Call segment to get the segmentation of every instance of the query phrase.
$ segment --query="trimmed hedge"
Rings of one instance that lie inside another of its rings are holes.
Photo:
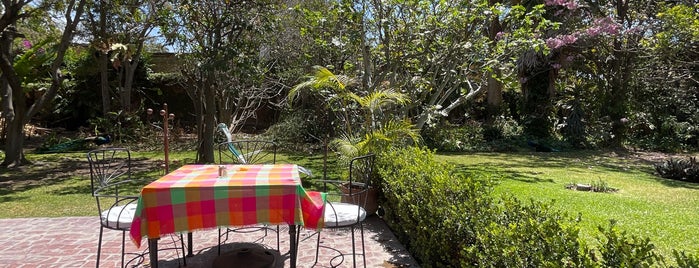
[[[551,204],[531,201],[524,203],[512,197],[494,198],[487,174],[469,174],[457,173],[453,165],[437,162],[434,158],[434,153],[428,149],[410,147],[387,152],[380,155],[377,167],[379,174],[384,181],[382,186],[384,219],[399,239],[423,267],[668,267],[661,256],[657,255],[651,242],[616,230],[613,223],[606,229],[600,227],[599,249],[593,249],[580,242],[578,223],[580,219],[571,217],[552,208]],[[696,267],[698,256],[682,252],[675,252],[675,263],[681,267]]]

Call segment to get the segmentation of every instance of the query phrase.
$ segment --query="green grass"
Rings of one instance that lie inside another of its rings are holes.
[[[89,168],[86,158],[86,153],[45,154],[40,155],[28,153],[27,158],[34,164],[11,170],[0,168],[0,218],[45,217],[76,216],[90,216],[97,215],[95,199],[91,195]],[[162,152],[132,152],[132,162],[133,179],[139,181],[132,185],[129,192],[137,194],[141,188],[164,174],[164,170],[161,166],[164,158]],[[277,163],[295,163],[310,169],[314,172],[313,177],[304,179],[304,187],[311,189],[319,189],[319,185],[315,183],[315,179],[323,177],[323,155],[316,155],[312,156],[280,153],[277,157]],[[180,152],[174,151],[169,154],[170,167],[172,171],[182,165],[195,163],[196,155],[193,151]],[[328,178],[338,178],[343,170],[337,166],[336,159],[330,159],[328,166]]]
[[[494,174],[497,183],[494,189],[496,194],[510,194],[524,200],[554,201],[556,207],[572,216],[582,215],[581,236],[589,243],[594,243],[598,235],[597,226],[606,226],[610,219],[615,219],[621,229],[636,235],[650,238],[662,254],[669,257],[672,248],[694,252],[699,251],[699,224],[699,185],[663,179],[653,175],[651,163],[629,158],[604,156],[599,152],[580,152],[576,153],[482,153],[455,155],[437,155],[440,160],[451,162],[466,171],[485,170]],[[35,164],[16,170],[0,169],[0,218],[79,216],[96,216],[96,205],[90,194],[89,172],[84,152],[71,154],[26,155]],[[161,152],[133,152],[132,157],[135,163],[135,177],[141,179],[141,184],[134,185],[133,191],[162,175],[163,171],[160,165],[163,158]],[[312,170],[315,177],[304,180],[304,186],[311,189],[319,189],[313,180],[322,177],[323,163],[322,155],[279,154],[276,162],[299,164]],[[620,190],[614,193],[581,192],[565,189],[565,185],[571,183],[595,183],[600,181]],[[196,162],[194,152],[175,152],[170,153],[171,170],[183,165]],[[332,156],[329,163],[328,178],[338,178],[344,169]]]
[[[661,178],[652,174],[652,163],[636,159],[619,157],[604,157],[598,152],[582,152],[578,153],[524,153],[510,154],[482,153],[463,155],[440,155],[439,159],[453,163],[465,170],[486,170],[496,174],[495,194],[510,194],[522,200],[553,201],[556,207],[572,216],[581,215],[581,237],[593,246],[599,233],[597,226],[608,226],[610,218],[616,220],[619,228],[637,236],[650,238],[661,254],[670,257],[672,249],[684,250],[691,252],[699,251],[699,237],[693,234],[699,233],[699,189],[699,184],[674,181]],[[611,193],[573,191],[565,188],[565,184],[574,183],[589,184],[603,182],[619,191]]]

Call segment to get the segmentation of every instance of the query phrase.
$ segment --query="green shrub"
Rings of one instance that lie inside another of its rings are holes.
[[[477,244],[464,249],[469,263],[462,262],[462,267],[589,267],[594,266],[587,247],[579,242],[579,229],[576,221],[563,214],[558,212],[549,204],[534,202],[526,204],[514,198],[506,197],[500,201],[493,221],[478,227],[478,233]]]
[[[661,177],[669,179],[685,181],[692,182],[699,182],[699,164],[695,157],[690,157],[686,159],[680,159],[672,158],[668,159],[663,162],[654,165],[656,171]]]
[[[615,228],[615,222],[611,220],[609,228],[599,227],[599,231],[605,236],[600,242],[599,250],[601,257],[601,264],[605,267],[652,267],[664,265],[663,258],[655,253],[654,246],[648,238],[642,238],[632,235],[627,234],[626,231],[620,231]]]
[[[283,145],[285,150],[294,151],[302,150],[306,151],[311,150],[321,150],[322,141],[331,131],[329,126],[324,126],[323,122],[324,118],[311,110],[297,110],[292,113],[283,116],[282,120],[268,128],[264,136],[276,141]]]
[[[415,257],[427,267],[454,267],[459,266],[461,249],[475,242],[474,222],[483,220],[479,215],[484,214],[481,210],[492,208],[490,196],[482,194],[489,192],[483,183],[457,174],[451,174],[447,165],[436,162],[431,151],[413,147],[409,147],[382,154],[378,161],[379,174],[384,180],[383,192],[386,199],[383,205],[386,220],[389,224],[409,247]]]
[[[509,117],[500,116],[495,119],[491,125],[484,127],[483,132],[484,139],[487,141],[510,140],[515,139],[520,136],[521,136],[523,132],[523,128],[519,125],[517,121]]]
[[[379,160],[379,174],[385,180],[383,190],[385,198],[384,207],[386,221],[415,257],[426,267],[470,267],[474,266],[497,267],[548,267],[581,266],[590,261],[583,247],[577,241],[578,233],[575,222],[546,205],[535,203],[524,205],[512,197],[498,201],[492,197],[492,192],[485,174],[472,174],[468,176],[456,172],[450,164],[437,163],[431,150],[412,147],[382,154]]]
[[[462,152],[478,150],[483,148],[484,141],[484,137],[482,125],[477,122],[471,121],[463,125],[458,126],[446,123],[440,126],[427,128],[422,134],[423,139],[426,145],[430,148],[445,152]]]
[[[630,235],[615,229],[613,224],[607,229],[600,227],[600,246],[596,250],[581,242],[578,224],[580,219],[571,217],[553,208],[552,204],[532,201],[526,203],[509,196],[495,198],[490,185],[488,174],[482,173],[465,174],[457,172],[454,166],[436,161],[432,150],[413,147],[409,147],[382,153],[377,164],[379,174],[384,181],[382,206],[385,212],[384,219],[400,240],[423,267],[667,267],[662,256],[658,255],[649,240]],[[697,256],[682,252],[674,254],[679,267],[695,267],[699,260]]]
[[[695,268],[699,267],[699,256],[695,254],[689,254],[683,251],[679,251],[673,250],[673,254],[677,267],[684,267],[688,268],[691,267]]]
[[[89,119],[88,121],[92,135],[109,134],[112,136],[113,142],[128,142],[139,141],[145,138],[142,134],[145,128],[143,121],[141,120],[138,112],[128,113],[121,110],[117,112],[110,112],[104,117],[97,117]]]

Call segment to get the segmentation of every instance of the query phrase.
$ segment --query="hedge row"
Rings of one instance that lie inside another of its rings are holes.
[[[384,181],[382,186],[383,196],[382,204],[385,221],[411,253],[424,267],[668,267],[662,257],[657,255],[648,239],[642,239],[617,230],[612,222],[609,227],[601,228],[600,246],[594,249],[580,242],[578,220],[552,208],[551,204],[536,202],[524,203],[512,197],[494,198],[486,174],[465,174],[456,172],[455,166],[435,161],[433,152],[427,149],[412,147],[384,153],[379,157],[378,172]],[[699,258],[695,255],[675,251],[675,265],[682,267],[698,267]]]

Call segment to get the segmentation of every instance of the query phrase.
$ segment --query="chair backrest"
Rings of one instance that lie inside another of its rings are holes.
[[[275,142],[262,140],[240,140],[238,141],[225,142],[217,144],[218,150],[218,164],[276,164],[276,159],[277,145]]]
[[[351,159],[349,164],[348,185],[351,185],[344,194],[344,198],[347,199],[352,200],[352,203],[358,204],[363,207],[365,207],[367,194],[366,193],[372,185],[372,180],[374,173],[375,154],[368,154],[367,155],[359,156]]]
[[[102,218],[101,222],[104,227],[115,229],[121,229],[128,228],[130,224],[119,221],[131,211],[124,208],[128,205],[134,206],[138,197],[129,194],[131,193],[125,190],[136,187],[132,185],[131,170],[131,160],[130,151],[125,148],[100,148],[88,152],[87,157],[90,168],[90,172],[92,195],[95,197],[98,211]]]
[[[367,206],[368,200],[372,195],[371,191],[376,191],[370,188],[372,181],[375,155],[369,154],[351,159],[349,163],[349,171],[347,180],[322,180],[323,184],[323,191],[327,193],[328,197],[325,210],[325,220],[326,228],[348,227],[360,223],[366,216]],[[334,197],[339,195],[340,201],[336,202]]]
[[[109,186],[131,180],[131,160],[130,151],[125,148],[101,148],[87,152],[87,158],[89,163],[90,169],[91,186],[94,195],[96,191]]]

